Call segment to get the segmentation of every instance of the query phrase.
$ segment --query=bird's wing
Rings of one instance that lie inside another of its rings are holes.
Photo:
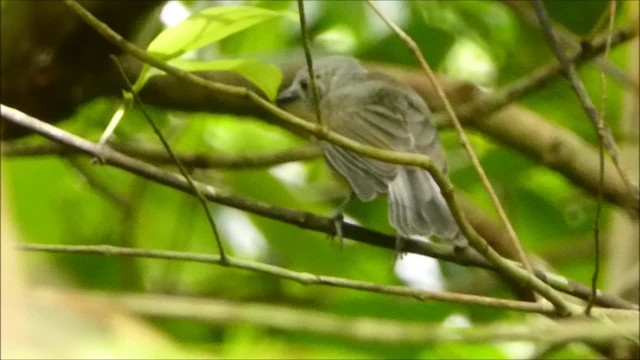
[[[431,120],[431,114],[428,108],[422,99],[415,92],[408,92],[404,99],[406,102],[403,106],[405,117],[409,131],[414,141],[411,152],[427,155],[431,158],[437,168],[444,172],[447,171],[446,159],[443,148],[437,135],[437,130],[435,125]]]
[[[403,107],[403,99],[406,95],[382,81],[370,81],[344,87],[335,91],[322,101],[323,117],[324,121],[331,130],[356,141],[382,149],[402,151],[412,151],[416,142],[411,134]],[[325,142],[321,144],[325,151],[325,155],[332,166],[348,180],[357,196],[363,200],[370,200],[378,194],[387,192],[387,184],[395,178],[397,173],[397,165],[387,163],[364,157],[334,145]]]
[[[375,72],[370,72],[366,75],[369,79],[382,81],[388,90],[397,96],[386,96],[378,101],[388,100],[383,105],[387,108],[393,108],[395,112],[398,112],[406,123],[406,128],[412,139],[410,148],[405,151],[427,155],[432,159],[434,163],[441,171],[446,172],[446,158],[438,137],[435,125],[431,120],[431,113],[428,107],[421,97],[409,86],[386,74]]]
[[[330,129],[356,141],[383,149],[425,154],[430,156],[437,167],[446,172],[445,157],[427,106],[417,94],[404,85],[392,80],[378,78],[339,89],[323,100],[323,114],[325,122]],[[389,192],[389,221],[403,235],[415,234],[430,235],[435,234],[446,239],[458,238],[459,232],[457,225],[437,185],[426,170],[387,163],[363,157],[347,150],[328,143],[323,143],[325,154],[329,161],[350,183],[353,190],[360,199],[365,200],[373,199],[378,193]]]

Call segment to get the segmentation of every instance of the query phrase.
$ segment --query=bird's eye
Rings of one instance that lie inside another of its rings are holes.
[[[309,83],[307,79],[301,79],[300,82],[300,87],[301,87],[303,91],[307,91],[308,87],[308,83]]]

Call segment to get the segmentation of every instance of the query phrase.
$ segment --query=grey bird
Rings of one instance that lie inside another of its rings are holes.
[[[313,67],[322,121],[330,130],[353,140],[382,149],[423,154],[428,155],[443,173],[447,170],[446,158],[428,107],[419,95],[408,86],[385,74],[369,71],[352,58],[341,56],[330,56],[315,61]],[[460,231],[436,183],[428,171],[415,167],[396,165],[365,157],[325,141],[319,141],[320,145],[329,164],[348,181],[354,194],[362,201],[369,201],[381,194],[389,194],[389,222],[398,232],[400,236],[419,235],[434,236],[459,246],[466,246],[466,240]],[[277,102],[283,109],[308,121],[317,122],[312,91],[307,67],[303,67],[297,74],[291,86],[280,93]],[[397,247],[403,246],[399,241]]]

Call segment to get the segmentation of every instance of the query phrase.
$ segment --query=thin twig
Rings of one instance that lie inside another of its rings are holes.
[[[587,304],[584,311],[589,316],[597,291],[597,287],[600,268],[600,226],[602,203],[602,185],[604,181],[604,142],[600,137],[599,142],[599,176],[600,188],[599,188],[596,200],[596,207],[593,228],[593,232],[594,236],[593,240],[594,244],[594,268],[591,279],[591,293]],[[599,121],[599,127],[602,127],[602,121]],[[605,116],[603,112],[601,116]],[[602,97],[605,97],[604,92]]]
[[[309,77],[309,80],[312,92],[313,102],[315,112],[318,123],[323,126],[325,125],[322,118],[318,92],[316,85],[315,71],[313,65],[309,42],[309,37],[306,24],[306,17],[304,7],[303,0],[297,0],[302,40]]]
[[[418,46],[413,39],[391,20],[379,10],[372,0],[366,0],[370,6],[379,16],[408,46],[411,49],[436,90],[448,113],[455,127],[461,144],[468,155],[495,207],[504,226],[505,226],[513,247],[516,249],[519,257],[526,270],[532,274],[534,274],[525,253],[521,246],[520,242],[494,190],[466,136],[458,118],[449,101],[446,95],[438,83],[433,72],[423,56]]]
[[[525,270],[514,265],[491,248],[482,237],[477,234],[463,214],[461,208],[453,194],[453,186],[447,177],[436,167],[427,155],[385,150],[366,145],[335,133],[318,124],[313,124],[286,112],[264,99],[256,93],[246,88],[226,85],[209,81],[185,71],[169,65],[129,42],[111,29],[76,2],[71,0],[65,0],[66,4],[84,20],[108,40],[118,47],[144,62],[179,78],[215,91],[220,91],[233,95],[248,98],[263,109],[294,126],[316,136],[321,140],[325,140],[361,155],[394,164],[420,167],[430,172],[434,180],[439,187],[463,234],[469,241],[472,246],[507,276],[522,284],[529,286],[556,306],[559,315],[564,316],[571,315],[572,311],[565,301],[550,287]]]
[[[353,316],[342,315],[310,308],[293,308],[285,304],[264,303],[170,295],[131,293],[118,294],[92,291],[82,291],[39,287],[29,293],[38,301],[49,304],[72,302],[99,311],[105,309],[120,308],[136,314],[158,318],[187,319],[212,324],[247,324],[294,333],[308,333],[358,341],[397,345],[404,344],[426,345],[446,342],[487,343],[519,340],[544,344],[570,343],[576,341],[583,341],[591,343],[607,343],[616,339],[629,339],[637,344],[638,328],[635,318],[623,319],[610,323],[587,318],[558,321],[544,321],[536,316],[523,321],[515,319],[487,324],[475,324],[471,327],[455,327],[426,321],[381,319],[379,315],[375,317]]]
[[[461,304],[477,305],[508,310],[547,314],[554,315],[554,308],[548,304],[492,298],[483,296],[446,292],[433,292],[404,286],[390,285],[382,285],[369,282],[337,277],[327,276],[295,271],[272,265],[237,258],[227,255],[226,264],[222,264],[220,256],[215,255],[148,249],[128,248],[105,245],[60,245],[38,244],[21,244],[16,247],[21,250],[72,254],[74,253],[110,256],[137,257],[174,260],[225,265],[229,267],[273,275],[282,278],[292,280],[304,285],[321,285],[337,287],[411,298],[421,301],[443,301]]]
[[[189,174],[176,156],[159,128],[148,114],[144,105],[135,91],[133,91],[133,86],[127,76],[116,57],[112,55],[112,60],[120,72],[127,86],[127,91],[132,95],[134,100],[138,105],[143,116],[152,127],[154,132],[158,137],[162,143],[164,148],[177,166],[180,172],[184,177],[188,183],[193,193],[196,197],[203,208],[215,239],[220,256],[221,263],[222,265],[226,264],[226,257],[220,236],[212,214],[204,197],[197,187]]]
[[[411,298],[421,301],[438,301],[483,306],[508,310],[551,315],[555,314],[554,308],[547,304],[513,300],[500,299],[482,296],[447,292],[433,292],[405,286],[389,285],[384,285],[363,281],[294,271],[276,266],[227,256],[228,267],[242,269],[271,275],[298,282],[303,285],[320,285],[337,287]],[[17,244],[15,248],[25,251],[31,251],[70,254],[91,254],[98,255],[148,258],[222,265],[218,255],[148,249],[118,247],[109,245],[62,245],[40,244]],[[614,316],[618,318],[626,318],[637,321],[640,312],[633,310],[628,310],[596,308],[599,315]]]
[[[591,281],[592,291],[588,302],[584,311],[586,315],[590,315],[591,310],[593,306],[595,297],[597,292],[597,286],[600,269],[600,221],[603,198],[604,176],[604,141],[602,137],[599,137],[599,184],[593,230],[594,234],[594,269]],[[598,132],[600,133],[604,130],[606,114],[606,100],[607,96],[606,89],[606,80],[604,71],[600,72],[601,90],[601,109],[598,124]],[[609,54],[611,40],[611,36],[614,26],[616,7],[616,0],[609,0],[609,18],[607,44],[603,58],[606,60]]]
[[[487,115],[493,113],[552,82],[562,73],[562,66],[556,61],[534,70],[527,75],[489,94],[480,97],[468,103],[461,105],[457,112],[460,119],[472,119],[477,122]],[[606,39],[591,42],[570,58],[571,63],[578,65],[594,58],[604,52],[606,45]],[[612,35],[612,45],[617,45],[630,40],[638,36],[638,31],[633,25],[626,28],[618,30]],[[445,113],[443,114],[434,114],[434,119],[436,123],[444,123],[449,122],[449,115]]]
[[[573,90],[576,94],[592,125],[603,142],[620,176],[623,180],[630,194],[636,201],[640,200],[640,193],[637,186],[631,182],[629,176],[620,164],[618,156],[618,148],[608,126],[604,123],[600,129],[599,124],[599,115],[587,92],[585,87],[578,74],[574,65],[570,60],[558,42],[552,29],[550,20],[543,3],[539,0],[534,0],[533,4],[536,14],[545,33],[551,45],[553,51],[562,67],[565,76],[568,79]],[[607,44],[610,44],[610,40],[607,40]]]
[[[269,152],[238,154],[212,154],[208,152],[188,153],[175,153],[176,156],[185,167],[192,169],[248,169],[280,165],[285,163],[315,159],[321,157],[323,151],[316,145],[305,145],[296,148]],[[82,152],[72,148],[66,148],[55,143],[35,144],[25,144],[14,141],[2,141],[0,151],[2,157],[17,157],[84,154]],[[164,150],[126,143],[110,143],[110,147],[128,155],[160,165],[176,164],[173,160]]]

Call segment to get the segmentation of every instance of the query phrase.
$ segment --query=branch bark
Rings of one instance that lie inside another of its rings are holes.
[[[126,156],[106,147],[102,147],[14,110],[0,104],[0,113],[3,119],[13,121],[43,135],[51,140],[79,150],[92,156],[99,157],[109,164],[163,185],[188,193],[191,189],[181,175],[165,171],[135,159]],[[334,219],[321,217],[310,213],[286,209],[232,195],[211,186],[196,183],[207,200],[250,212],[262,216],[311,230],[322,232],[331,235],[335,235]],[[420,254],[464,265],[471,265],[494,270],[495,268],[477,253],[468,251],[456,252],[453,247],[405,238],[405,249],[409,252]],[[344,237],[376,246],[395,250],[396,237],[380,233],[346,222],[343,226]],[[554,274],[549,274],[536,270],[534,275],[557,290],[585,299],[589,297],[589,288]],[[612,296],[600,293],[596,300],[597,304],[628,309],[637,309],[637,306]],[[488,234],[499,234],[495,227],[485,226],[479,229]],[[474,218],[482,220],[482,215]]]
[[[322,152],[320,148],[314,145],[307,145],[296,148],[279,151],[241,154],[212,154],[208,152],[188,153],[175,153],[181,163],[188,168],[211,169],[245,169],[274,166],[290,162],[303,161],[322,157]],[[56,156],[69,156],[82,154],[79,150],[52,143],[44,144],[23,144],[12,141],[1,141],[0,153],[6,157]],[[150,162],[157,165],[174,165],[173,160],[163,150],[126,143],[109,143],[108,146],[124,154]]]
[[[267,274],[294,281],[304,285],[322,285],[411,298],[421,301],[439,301],[481,306],[518,311],[554,315],[556,310],[549,304],[510,300],[481,296],[441,291],[437,292],[423,290],[406,286],[384,285],[364,281],[293,271],[282,267],[226,256],[224,261],[217,255],[191,253],[150,249],[129,248],[106,245],[58,245],[36,244],[24,244],[16,246],[19,250],[73,254],[87,254],[171,260],[176,260],[211,264]],[[637,311],[627,310],[629,316],[636,316]]]

